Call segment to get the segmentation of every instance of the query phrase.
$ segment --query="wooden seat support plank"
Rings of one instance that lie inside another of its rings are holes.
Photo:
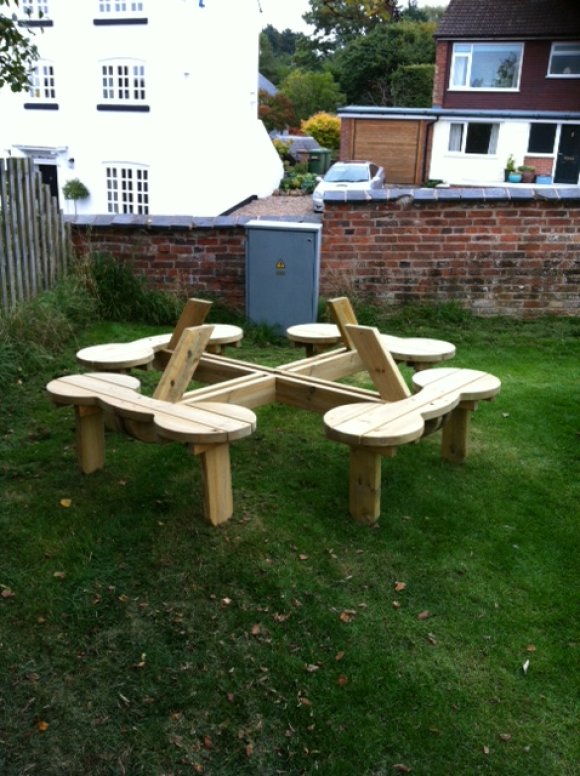
[[[162,375],[154,393],[154,398],[171,402],[179,401],[183,395],[190,382],[213,331],[213,326],[209,325],[194,326],[185,328]]]
[[[382,399],[386,401],[395,402],[410,396],[410,392],[391,354],[385,345],[384,340],[379,336],[368,336],[369,327],[360,327],[346,324],[345,328],[349,336],[367,369],[370,376]]]

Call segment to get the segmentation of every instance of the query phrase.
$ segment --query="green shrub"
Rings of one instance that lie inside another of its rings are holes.
[[[129,264],[119,261],[107,254],[98,254],[92,257],[90,264],[90,272],[94,285],[98,314],[108,320],[146,323],[154,325],[174,324],[182,307],[181,301],[171,294],[147,288],[145,279],[136,275]]]
[[[301,127],[304,132],[315,139],[322,147],[335,151],[339,149],[340,143],[340,135],[341,121],[337,116],[324,112],[319,112],[302,122]]]
[[[97,313],[95,301],[81,273],[75,268],[65,279],[56,284],[53,289],[41,293],[32,300],[17,305],[15,309],[0,316],[0,383],[7,385],[21,374],[35,371],[47,361],[61,352],[65,344],[73,338],[80,329],[94,321]]]
[[[279,188],[283,191],[299,190],[306,194],[312,193],[317,184],[317,178],[316,174],[309,172],[299,172],[294,169],[286,174],[282,180]]]

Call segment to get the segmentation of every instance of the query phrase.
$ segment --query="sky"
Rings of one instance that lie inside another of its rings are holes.
[[[262,10],[261,19],[263,28],[270,24],[280,32],[287,28],[299,32],[308,32],[307,24],[306,26],[301,18],[304,13],[309,10],[310,6],[309,0],[257,0],[258,4]],[[443,5],[447,5],[448,0],[418,0],[418,7]],[[405,0],[400,0],[400,6],[404,8]]]

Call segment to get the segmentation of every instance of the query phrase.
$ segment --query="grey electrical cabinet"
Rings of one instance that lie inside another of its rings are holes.
[[[246,316],[254,323],[271,325],[281,332],[292,325],[317,321],[319,288],[321,223],[284,222],[261,220],[255,220],[246,223]]]

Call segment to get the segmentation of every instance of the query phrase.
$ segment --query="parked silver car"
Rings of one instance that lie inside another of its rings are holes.
[[[312,195],[314,212],[322,212],[324,208],[323,198],[325,193],[331,191],[367,191],[383,188],[385,181],[385,173],[383,168],[369,161],[350,161],[346,162],[337,162],[331,166],[324,176],[319,181]]]

